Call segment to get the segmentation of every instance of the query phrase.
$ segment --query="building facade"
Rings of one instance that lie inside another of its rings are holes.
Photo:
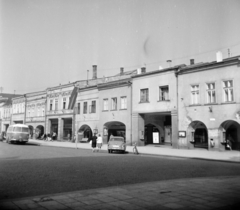
[[[191,149],[198,148],[205,148],[211,150],[218,150],[220,151],[228,149],[226,145],[226,140],[229,139],[232,141],[232,150],[240,150],[240,82],[240,56],[222,60],[221,58],[217,61],[192,65],[182,68],[178,73],[178,99],[179,121],[178,125],[179,129],[179,147]]]
[[[69,135],[72,137],[74,126],[73,120],[74,114],[73,110],[77,94],[77,88],[75,87],[75,83],[68,83],[70,84],[56,86],[56,87],[49,88],[45,91],[47,92],[46,99],[47,102],[46,107],[46,133],[52,134],[54,131],[57,135],[57,139],[67,139]]]
[[[146,68],[142,68],[140,72],[139,71],[137,75],[133,76],[132,85],[133,96],[132,99],[132,125],[133,141],[142,146],[149,144],[163,144],[167,145],[172,146],[176,148],[178,143],[177,140],[178,131],[177,120],[177,83],[176,73],[181,66],[177,66],[175,67],[150,72],[146,72]]]
[[[11,124],[24,124],[26,121],[26,114],[25,116],[26,110],[26,95],[21,95],[23,96],[19,96],[12,99],[12,109]]]
[[[25,124],[29,126],[30,130],[30,136],[38,139],[42,137],[42,136],[45,132],[46,125],[45,124],[45,119],[46,99],[46,91],[40,91],[38,92],[30,93],[26,94],[26,117]]]

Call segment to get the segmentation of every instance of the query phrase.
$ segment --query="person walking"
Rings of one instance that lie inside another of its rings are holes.
[[[97,141],[97,137],[95,133],[94,132],[94,136],[92,138],[92,144],[91,142],[92,148],[92,152],[95,152]]]
[[[101,151],[102,143],[102,138],[100,133],[97,138],[97,153],[100,149]]]

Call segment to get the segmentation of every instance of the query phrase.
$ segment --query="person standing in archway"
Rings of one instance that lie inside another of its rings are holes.
[[[92,138],[92,152],[95,152],[96,147],[97,143],[97,137],[95,132],[94,135]]]
[[[97,138],[97,151],[101,150],[102,144],[102,138],[100,133]]]

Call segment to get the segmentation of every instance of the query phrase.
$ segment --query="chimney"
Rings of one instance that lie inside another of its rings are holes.
[[[122,67],[120,67],[120,75],[123,75],[124,73],[124,68]]]
[[[92,79],[97,79],[97,65],[93,65],[92,68],[93,66],[93,75]]]
[[[216,58],[217,62],[222,62],[223,60],[222,52],[220,51],[219,50],[216,54]]]
[[[146,73],[146,67],[141,67],[141,73]]]
[[[167,62],[169,65],[170,68],[171,66],[172,60],[167,60]]]
[[[190,59],[190,65],[194,65],[194,59]]]

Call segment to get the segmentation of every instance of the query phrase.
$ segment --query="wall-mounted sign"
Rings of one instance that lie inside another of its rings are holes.
[[[181,138],[185,138],[186,136],[186,131],[179,131],[179,137]]]
[[[159,133],[157,132],[153,132],[153,143],[159,143]]]

